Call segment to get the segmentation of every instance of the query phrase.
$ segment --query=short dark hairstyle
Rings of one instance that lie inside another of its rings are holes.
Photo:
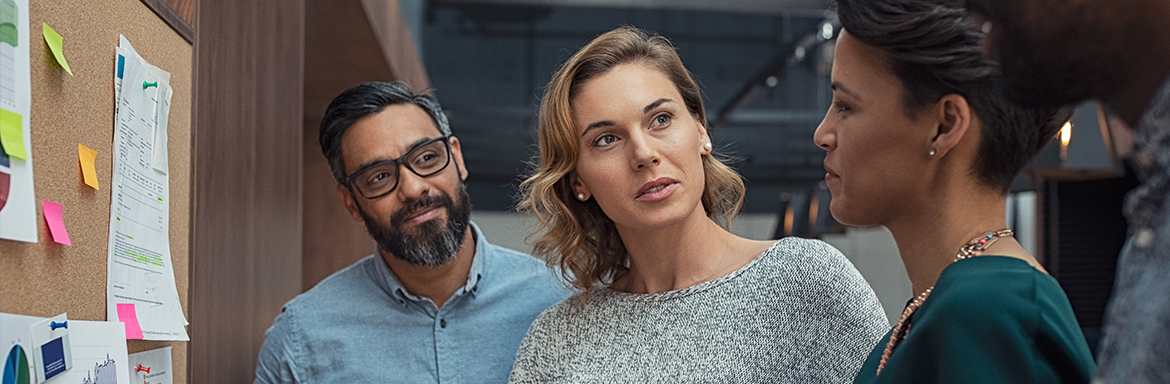
[[[400,82],[367,82],[346,90],[334,98],[324,113],[320,127],[319,142],[323,153],[328,161],[332,174],[339,183],[345,183],[345,167],[341,144],[344,133],[357,121],[366,116],[380,112],[387,106],[410,103],[419,106],[429,115],[442,135],[450,137],[451,133],[447,118],[436,99],[428,95],[414,93],[408,85]]]
[[[966,98],[975,115],[982,121],[982,133],[973,172],[981,182],[1006,193],[1017,175],[1029,161],[1041,151],[1071,114],[1070,108],[1024,108],[1009,101],[1005,96],[998,64],[983,56],[981,46],[985,32],[968,17],[964,0],[837,0],[837,13],[843,28],[864,44],[877,48],[886,54],[888,66],[904,87],[905,92],[903,104],[908,115],[912,117],[947,94],[957,94]]]

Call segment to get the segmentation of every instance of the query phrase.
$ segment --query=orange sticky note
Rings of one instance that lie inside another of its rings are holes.
[[[80,164],[84,178],[84,182],[95,189],[100,189],[97,180],[94,162],[98,152],[91,149],[81,144],[78,144],[78,151]]]
[[[136,311],[134,303],[116,303],[118,313],[119,321],[124,323],[126,328],[126,339],[143,339],[144,337],[140,325],[136,316]]]
[[[58,243],[71,246],[71,241],[62,219],[63,208],[61,205],[47,200],[42,200],[43,214],[50,230],[51,235],[54,241]]]

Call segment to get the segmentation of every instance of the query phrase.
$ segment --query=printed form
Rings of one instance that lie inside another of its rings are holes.
[[[159,104],[169,107],[169,74],[145,62],[123,37],[114,74],[123,81],[118,85],[114,142],[114,160],[108,258],[107,311],[109,321],[130,321],[119,317],[118,304],[134,304],[130,316],[136,316],[145,340],[189,340],[185,327],[187,323],[181,307],[176,287],[169,242],[169,178],[166,172],[156,169],[155,152],[165,151],[155,134],[165,134],[165,127],[159,127],[160,116],[165,123],[167,111],[160,111]],[[161,144],[165,147],[165,137]]]
[[[30,118],[31,106],[30,45],[29,31],[33,30],[29,24],[29,2],[25,0],[0,0],[0,111],[0,116],[15,117],[14,126],[5,127],[10,120],[0,117],[0,239],[14,240],[34,243],[38,242],[37,200],[35,196]],[[3,148],[12,142],[5,143],[4,134],[17,133],[14,138],[27,153],[25,157],[9,156],[8,152],[15,148]],[[6,133],[6,128],[15,130]]]

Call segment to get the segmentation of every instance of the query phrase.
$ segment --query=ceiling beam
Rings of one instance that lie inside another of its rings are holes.
[[[725,106],[721,108],[715,120],[711,125],[712,129],[717,129],[726,125],[731,121],[732,115],[750,103],[761,90],[774,84],[789,68],[805,59],[808,53],[821,43],[825,41],[826,37],[823,31],[826,22],[835,27],[835,18],[827,18],[824,22],[816,24],[811,31],[795,42],[784,46],[761,68],[759,72],[747,81],[741,87]]]

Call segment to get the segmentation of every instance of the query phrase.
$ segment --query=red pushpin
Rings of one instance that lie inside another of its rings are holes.
[[[136,368],[136,373],[145,371],[146,373],[150,373],[150,368],[148,367],[144,367],[140,364],[138,364],[138,366]]]

